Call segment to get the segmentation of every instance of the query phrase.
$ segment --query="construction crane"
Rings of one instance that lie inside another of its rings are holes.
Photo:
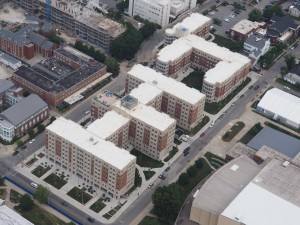
[[[46,0],[45,11],[45,17],[46,21],[50,22],[51,20],[51,0]]]

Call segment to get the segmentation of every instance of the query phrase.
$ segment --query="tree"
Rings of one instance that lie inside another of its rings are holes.
[[[183,173],[179,176],[178,180],[178,184],[182,186],[184,186],[188,184],[189,182],[189,175],[187,173]]]
[[[191,177],[192,177],[197,173],[197,169],[195,165],[191,165],[193,166],[190,166],[187,170],[188,175]]]
[[[261,11],[257,9],[254,9],[249,13],[248,18],[249,20],[254,22],[255,21],[260,22],[263,16]]]
[[[5,180],[4,177],[1,176],[0,179],[0,186],[3,186],[5,184]]]
[[[102,63],[104,63],[106,59],[106,56],[103,54],[98,50],[95,51],[94,59]]]
[[[38,189],[37,187],[35,194],[34,195],[34,199],[35,199],[41,203],[46,203],[48,202],[49,194],[50,196],[50,191],[45,187],[41,185],[38,185]]]
[[[55,116],[51,116],[50,121],[50,123],[54,122],[56,119],[56,117]]]
[[[288,72],[288,68],[284,66],[280,68],[280,74],[283,75],[287,74]]]
[[[32,129],[28,131],[28,135],[31,137],[34,137],[35,133],[33,129]]]
[[[149,37],[154,34],[154,33],[156,30],[156,24],[151,22],[147,22],[139,31],[141,34],[143,38],[143,40],[147,39]]]
[[[76,41],[74,46],[77,50],[82,51],[83,47],[83,43],[79,40]]]
[[[195,166],[199,169],[203,168],[204,164],[202,159],[200,158],[195,161]]]
[[[295,67],[296,63],[295,56],[294,56],[290,54],[285,56],[285,61],[287,68],[289,71]]]
[[[264,16],[267,20],[271,20],[270,19],[273,15],[280,16],[280,17],[284,16],[284,14],[281,7],[279,5],[275,5],[271,7],[264,10],[263,13],[263,18]]]
[[[58,45],[60,45],[61,41],[60,37],[58,37],[55,33],[51,33],[48,37],[49,41],[50,41]]]
[[[167,220],[171,221],[176,219],[177,216],[181,207],[182,200],[181,198],[182,194],[182,190],[178,184],[177,183],[173,183],[167,186],[159,187],[155,190],[155,191],[152,196],[152,200],[154,205],[153,211],[160,219]]]
[[[28,211],[32,209],[34,205],[34,203],[32,199],[28,194],[24,194],[20,199],[20,202],[18,206],[21,210],[26,211]]]
[[[37,128],[39,133],[43,132],[45,130],[45,126],[41,123],[39,124],[38,124]]]
[[[20,147],[25,144],[24,143],[21,139],[20,140],[19,138],[16,142],[17,146]]]
[[[95,50],[94,46],[91,45],[88,50],[87,54],[92,57],[95,58]]]
[[[107,57],[105,61],[105,65],[107,66],[107,71],[112,73],[114,77],[115,77],[119,75],[120,67],[118,61],[113,58],[109,57]]]
[[[129,4],[129,0],[122,0],[122,1],[116,4],[116,8],[121,12],[123,12],[127,7],[128,9]]]

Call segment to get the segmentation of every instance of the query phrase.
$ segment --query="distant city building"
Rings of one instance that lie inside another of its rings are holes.
[[[200,69],[206,72],[204,78],[202,90],[201,92],[205,94],[207,102],[218,102],[222,100],[227,96],[246,79],[251,65],[251,61],[249,58],[237,53],[232,52],[224,47],[221,47],[212,42],[209,42],[202,38],[192,34],[190,34],[182,38],[176,40],[171,44],[165,47],[157,54],[156,63],[156,69],[165,75],[175,78],[181,73],[189,67]]]
[[[51,106],[56,107],[67,99],[68,97],[101,78],[106,72],[106,66],[96,61],[92,58],[73,48],[66,46],[67,47],[55,49],[53,57],[48,58],[38,63],[31,67],[23,66],[13,73],[12,79],[15,83],[31,93],[36,93]]]
[[[171,78],[163,75],[148,67],[137,64],[127,74],[125,89],[127,93],[131,92],[139,101],[169,115],[173,118],[177,120],[177,125],[185,129],[189,130],[197,125],[204,117],[204,111],[205,95],[195,89],[187,87],[186,85]]]
[[[103,93],[101,93],[93,98],[91,101],[91,116],[92,120],[94,120],[103,117],[106,112],[110,111],[112,106],[119,98],[112,93],[113,92],[106,91]]]
[[[34,225],[34,224],[30,222],[19,214],[5,205],[5,201],[1,199],[0,200],[0,224],[5,225]]]
[[[51,22],[55,24],[68,30],[76,35],[81,39],[99,47],[106,51],[108,51],[112,40],[116,38],[120,35],[125,32],[126,28],[121,24],[110,19],[104,16],[104,15],[82,5],[81,1],[57,0],[51,0]],[[46,0],[11,0],[11,2],[23,8],[29,12],[33,13],[35,9],[40,9],[43,16],[45,17],[46,14],[45,9]]]
[[[144,19],[162,26],[163,27],[169,24],[170,18],[176,18],[180,14],[189,9],[196,7],[196,0],[184,0],[180,1],[174,0],[129,0],[129,4],[128,13],[131,17],[138,16]]]
[[[298,129],[300,128],[300,98],[279,89],[275,88],[267,91],[263,97],[260,101],[257,106],[257,111],[264,114],[269,117],[280,122],[288,125]]]
[[[201,14],[197,13],[192,13],[189,17],[185,18],[182,22],[176,24],[173,28],[167,29],[165,31],[165,37],[164,44],[170,44],[175,40],[182,37],[186,36],[188,34],[194,34],[201,37],[206,38],[210,32],[210,28],[212,24],[212,19]]]
[[[18,69],[22,64],[21,61],[5,53],[0,51],[0,62],[7,66],[11,67],[14,70]]]
[[[8,80],[0,79],[0,107],[3,108],[5,106],[7,106],[6,95],[7,92],[14,87],[15,87],[15,85],[12,81]]]
[[[266,27],[266,23],[264,22],[257,22],[255,21],[253,22],[246,19],[243,19],[236,24],[230,29],[230,36],[234,39],[242,41],[245,41],[248,37],[249,35],[254,33],[261,28],[265,28]]]
[[[256,63],[262,55],[263,56],[268,51],[270,47],[270,40],[262,36],[256,34],[252,34],[245,40],[243,48],[245,52],[248,53],[249,57],[253,59],[255,62]]]
[[[280,17],[273,15],[270,20],[271,24],[267,30],[267,36],[270,40],[272,45],[276,45],[278,43],[287,43],[287,42],[290,38],[294,36],[298,36],[300,25],[294,22],[292,18],[288,16]]]
[[[75,122],[60,117],[46,128],[46,158],[61,167],[69,171],[73,174],[84,180],[87,184],[92,185],[104,191],[110,196],[118,199],[130,190],[134,184],[135,175],[136,157],[132,155],[127,151],[116,146],[112,143],[104,140],[95,134],[85,129]]]
[[[206,225],[236,225],[245,224],[249,225],[268,224],[276,225],[289,224],[297,224],[299,220],[300,208],[300,203],[299,199],[300,193],[299,188],[300,182],[300,168],[288,161],[273,159],[269,159],[265,164],[257,165],[253,160],[241,155],[239,158],[232,160],[212,175],[200,189],[195,194],[190,213],[190,219],[197,224]]]
[[[32,94],[25,98],[24,98],[17,103],[10,107],[6,110],[0,113],[0,138],[8,142],[12,141],[14,137],[21,137],[26,134],[29,130],[33,129],[36,125],[48,118],[48,111],[49,109],[47,104],[38,96],[34,94]]]

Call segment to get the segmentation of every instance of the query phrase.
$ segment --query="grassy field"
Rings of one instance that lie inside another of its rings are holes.
[[[74,187],[74,188],[70,190],[67,194],[67,195],[71,197],[77,201],[83,204],[86,204],[91,198],[92,200],[92,196],[86,193],[83,190],[76,187]]]
[[[251,108],[256,109],[257,106],[259,102],[259,100],[254,101],[251,105]]]
[[[248,144],[263,128],[261,124],[259,123],[255,124],[240,140],[240,142],[245,143],[243,144]]]
[[[31,173],[38,177],[41,177],[42,176],[50,170],[51,168],[50,166],[44,167],[40,165],[33,170],[32,171]]]
[[[246,125],[242,122],[241,121],[237,122],[233,125],[229,131],[228,131],[222,136],[222,140],[226,142],[230,142],[245,126]]]
[[[145,179],[148,180],[155,175],[155,171],[143,171],[144,175],[145,175]]]
[[[66,181],[62,178],[53,173],[51,174],[43,180],[46,182],[56,188],[59,189],[64,186],[67,182],[68,181]]]
[[[13,189],[10,189],[10,201],[13,203],[19,203],[20,199],[22,195],[18,192]]]
[[[205,73],[201,71],[194,71],[191,73],[181,81],[181,82],[185,84],[189,87],[194,88],[200,91],[202,90],[203,81],[204,75]]]
[[[67,223],[66,223],[52,214],[35,205],[32,210],[25,212],[20,212],[22,216],[28,220],[32,223],[38,225],[67,225]]]
[[[198,124],[197,126],[188,131],[186,130],[184,130],[186,134],[191,135],[189,136],[193,136],[201,130],[210,120],[208,116],[205,116]]]
[[[241,52],[243,49],[243,42],[229,39],[216,34],[214,34],[215,38],[213,41],[213,42],[222,47],[225,47],[229,49],[234,52]]]
[[[163,222],[156,218],[148,216],[144,217],[143,220],[137,225],[171,225],[171,224],[167,222]]]
[[[164,162],[168,162],[171,158],[173,158],[174,155],[178,152],[178,148],[174,147],[173,148],[169,153],[169,154],[164,160]]]
[[[204,153],[206,154],[204,155],[212,165],[213,166],[217,169],[218,168],[224,165],[225,163],[226,165],[226,161],[222,158],[210,152],[206,152],[208,153]]]
[[[133,155],[137,157],[137,164],[142,167],[154,168],[158,168],[163,166],[164,165],[163,162],[156,160],[155,160],[144,154],[140,152],[135,149],[133,149],[130,153]]]
[[[99,213],[102,209],[106,207],[106,205],[107,204],[103,203],[103,199],[101,198],[100,197],[97,201],[90,206],[90,209],[97,213]]]

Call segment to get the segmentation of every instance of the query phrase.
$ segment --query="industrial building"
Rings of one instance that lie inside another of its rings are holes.
[[[134,184],[135,175],[136,157],[132,155],[127,151],[116,146],[112,143],[104,140],[93,133],[88,131],[78,124],[70,120],[60,117],[46,128],[46,155],[47,159],[53,162],[77,176],[84,180],[88,184],[100,189],[105,192],[110,196],[118,199],[130,190],[130,189]]]
[[[129,0],[128,14],[132,17],[137,16],[149,21],[157,24],[163,27],[169,24],[170,18],[176,18],[176,17],[189,9],[196,7],[196,0],[183,0],[179,1],[175,0]]]
[[[299,129],[300,127],[300,98],[297,97],[279,89],[275,88],[267,91],[263,97],[258,104],[256,110],[261,113],[271,118],[289,126]]]
[[[101,78],[106,72],[106,66],[94,60],[90,57],[67,45],[66,47],[57,49],[54,52],[53,57],[47,58],[31,67],[22,66],[12,75],[12,80],[18,85],[31,93],[34,93],[38,95],[51,106],[56,107],[73,94],[76,93],[85,87]]]
[[[157,110],[165,113],[177,120],[177,125],[185,129],[189,130],[197,125],[204,117],[204,111],[205,95],[195,89],[187,87],[186,85],[171,78],[163,75],[148,67],[136,64],[127,74],[125,89],[127,93],[132,91],[134,96],[140,101],[145,103],[146,105],[150,105],[156,108]],[[132,90],[138,87],[141,83],[146,83],[150,85],[144,85],[136,90]]]
[[[50,21],[59,27],[64,28],[76,35],[81,39],[106,51],[108,50],[112,40],[114,39],[127,30],[123,25],[105,17],[104,15],[82,5],[79,1],[71,0],[52,0],[51,3],[50,10],[47,11],[46,0],[10,0],[15,4],[21,7],[30,12],[39,11],[45,18],[49,17]]]
[[[260,165],[256,164],[253,160],[245,156],[242,156],[231,161],[213,174],[199,190],[195,194],[190,213],[190,219],[197,224],[206,225],[238,225],[245,224],[249,225],[268,224],[276,225],[289,224],[297,224],[299,220],[300,208],[300,193],[299,189],[300,173],[300,168],[290,162],[276,159],[270,159],[265,163]]]
[[[38,124],[42,122],[48,118],[48,114],[49,108],[47,104],[38,96],[34,94],[32,94],[25,98],[24,98],[18,102],[1,113],[0,114],[0,135],[1,139],[9,142],[13,140],[14,137],[21,137],[26,134]]]
[[[192,13],[189,17],[185,18],[182,22],[178,23],[171,28],[165,30],[165,35],[164,44],[166,45],[170,44],[175,40],[182,37],[186,36],[188,34],[194,34],[201,37],[206,38],[209,34],[212,23],[212,19],[208,17],[198,13]]]
[[[245,80],[249,72],[251,64],[251,60],[247,57],[240,54],[232,52],[226,48],[219,46],[213,42],[209,42],[204,39],[193,34],[190,34],[186,36],[176,40],[171,44],[166,46],[157,54],[156,63],[156,69],[164,75],[176,78],[180,72],[181,73],[189,67],[191,67],[206,71],[203,81],[202,93],[206,95],[206,102],[218,102],[222,100],[232,92],[238,86]]]

